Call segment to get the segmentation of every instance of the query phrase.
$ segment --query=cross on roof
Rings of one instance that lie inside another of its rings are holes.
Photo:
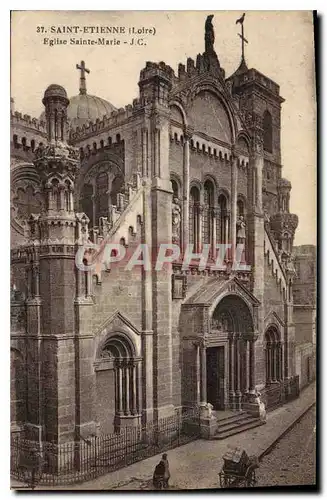
[[[238,33],[238,36],[241,38],[242,42],[242,61],[245,61],[244,48],[244,43],[248,43],[248,40],[245,38],[244,33],[244,26],[245,12],[241,17],[241,18],[236,21],[236,24],[241,24],[241,34]]]
[[[85,73],[90,73],[90,70],[86,68],[85,64],[86,63],[82,60],[80,64],[76,64],[76,69],[80,70],[81,71],[80,80],[80,86],[79,91],[80,89],[80,94],[86,94],[86,82]]]

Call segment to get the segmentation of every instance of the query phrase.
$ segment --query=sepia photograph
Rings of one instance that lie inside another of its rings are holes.
[[[181,491],[305,489],[317,491],[316,434],[316,364],[317,196],[316,11],[63,11],[11,10],[10,115],[10,430],[10,484],[12,490]]]

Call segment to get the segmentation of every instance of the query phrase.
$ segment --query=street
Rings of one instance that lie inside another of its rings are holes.
[[[316,422],[316,408],[314,405],[295,426],[281,440],[272,451],[269,455],[265,456],[262,460],[257,474],[258,486],[295,485],[311,485],[315,484],[315,468],[316,436],[315,432]]]
[[[224,440],[207,440],[199,439],[168,451],[168,456],[171,474],[170,489],[175,490],[210,489],[219,487],[219,479],[218,475],[223,465],[222,457],[230,447],[238,446],[246,450],[249,455],[261,456],[289,428],[303,415],[290,431],[281,439],[268,455],[263,458],[257,471],[257,486],[296,485],[309,485],[315,483],[315,409],[316,387],[314,383],[302,391],[299,398],[269,412],[266,424],[232,436]],[[152,475],[155,467],[161,458],[161,454],[157,455],[81,484],[70,485],[68,490],[152,490]],[[48,487],[39,485],[36,489],[43,490],[58,490],[67,489],[67,486]],[[23,485],[14,480],[11,487],[16,488]]]
[[[269,454],[264,457],[260,463],[260,467],[256,472],[257,486],[261,487],[266,486],[274,486],[315,485],[315,462],[316,440],[315,428],[316,424],[316,409],[314,405],[301,419],[278,443]],[[147,490],[152,489],[152,481],[150,478],[144,479],[133,478],[133,480],[117,489],[132,489]],[[180,485],[176,480],[172,480],[171,489],[177,490],[185,487],[185,485]],[[194,489],[194,482],[190,477],[190,483]],[[213,468],[213,477],[217,475]]]

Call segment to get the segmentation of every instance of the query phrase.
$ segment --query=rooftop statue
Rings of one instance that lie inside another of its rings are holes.
[[[209,15],[206,20],[205,25],[205,51],[206,53],[210,53],[214,52],[214,40],[215,42],[214,28],[212,22],[214,15]]]

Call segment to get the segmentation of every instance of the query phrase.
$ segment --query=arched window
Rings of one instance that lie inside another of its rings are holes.
[[[97,175],[96,181],[96,220],[96,226],[100,217],[107,217],[108,215],[108,172],[102,172]]]
[[[71,211],[72,209],[72,188],[71,184],[68,180],[66,181],[65,182],[66,188],[64,193],[65,209],[67,211]]]
[[[265,335],[265,341],[266,347],[265,351],[266,355],[266,383],[268,384],[276,382],[282,380],[283,376],[283,360],[282,345],[280,341],[280,337],[279,333],[275,327],[270,327],[267,331]]]
[[[244,204],[243,200],[239,199],[238,198],[237,205],[237,216],[240,217],[240,216],[244,217],[245,213],[244,212]]]
[[[123,178],[120,176],[116,176],[112,182],[111,186],[110,195],[110,203],[117,206],[117,194],[121,192],[123,185]]]
[[[60,210],[61,206],[60,194],[59,185],[60,184],[58,179],[54,178],[51,182],[52,186],[53,206],[54,209],[58,211]]]
[[[35,141],[33,138],[31,141],[31,149],[33,153],[35,149]]]
[[[106,427],[108,424],[108,414],[111,413],[113,418],[111,424],[115,422],[115,430],[119,430],[121,423],[121,418],[136,416],[140,414],[140,361],[136,359],[132,342],[118,333],[110,336],[102,348],[96,363],[96,368],[97,378],[96,382],[98,399],[97,404],[97,411],[101,430],[105,432],[110,430]]]
[[[179,191],[178,182],[177,184],[176,180],[172,179],[171,182],[172,189],[173,193],[173,199],[175,198],[179,198]]]
[[[93,202],[92,198],[93,194],[93,186],[90,184],[84,184],[82,192],[82,197],[81,201],[82,211],[86,214],[90,221],[90,225],[92,228],[95,224],[95,222],[93,219]]]
[[[268,152],[272,153],[272,119],[271,115],[269,111],[265,111],[263,119],[263,134],[264,150]]]
[[[189,222],[189,241],[193,246],[193,252],[199,251],[199,246],[200,240],[199,230],[200,224],[199,226],[200,218],[199,219],[200,212],[200,208],[199,204],[200,200],[200,195],[199,191],[197,187],[193,186],[190,191]]]
[[[229,222],[227,210],[227,200],[225,195],[221,194],[218,199],[218,204],[220,217],[219,222],[219,228],[218,233],[219,239],[218,243],[221,244],[228,244],[229,232],[228,222]]]
[[[203,219],[203,243],[208,244],[213,245],[213,221],[214,221],[213,217],[214,197],[214,187],[211,181],[207,180],[204,184],[204,196]],[[211,250],[212,253],[212,247]]]

